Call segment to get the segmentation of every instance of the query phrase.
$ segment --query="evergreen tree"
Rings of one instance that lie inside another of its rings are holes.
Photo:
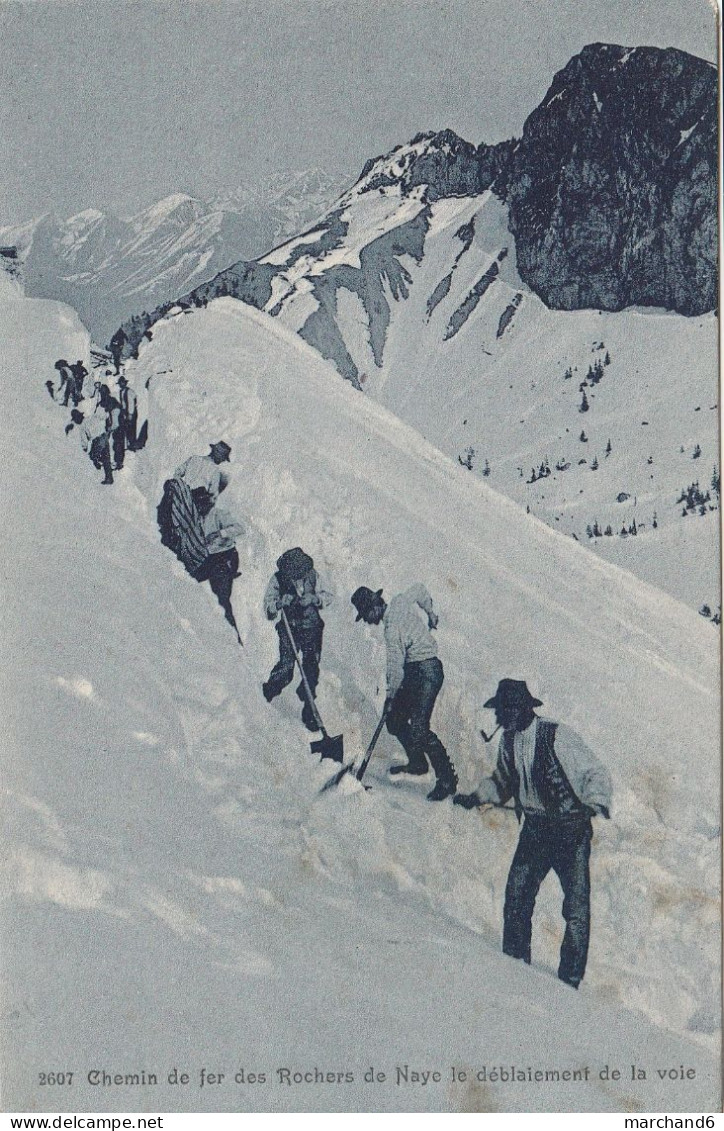
[[[598,459],[597,461],[597,456],[594,456],[594,458],[591,463],[590,466],[591,470],[597,470],[599,466]]]
[[[579,413],[586,413],[589,409],[589,403],[584,389],[582,392],[582,399],[581,404],[579,407]]]
[[[697,443],[695,447],[692,455],[692,459],[696,459],[700,458],[701,454],[701,446]]]
[[[579,441],[582,442],[588,442],[588,438],[585,433],[585,430],[582,430],[579,437]]]
[[[605,452],[605,456],[608,457],[611,453],[612,449],[612,445],[609,437],[607,444]]]

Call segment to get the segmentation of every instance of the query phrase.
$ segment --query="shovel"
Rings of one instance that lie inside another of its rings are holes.
[[[361,781],[369,762],[387,717],[389,706],[386,704],[381,717],[378,723],[369,745],[356,773],[357,780]],[[327,791],[340,783],[347,774],[355,771],[356,762],[352,762],[342,767],[320,790],[320,794]]]
[[[343,759],[343,735],[330,736],[324,726],[309,685],[302,663],[284,608],[282,606],[281,615],[284,626],[291,644],[297,665],[299,669],[308,706],[319,728],[322,732],[322,738],[310,742],[310,752],[319,754],[322,760],[326,758],[342,763]]]

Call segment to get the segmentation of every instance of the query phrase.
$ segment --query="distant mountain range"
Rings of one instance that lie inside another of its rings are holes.
[[[25,224],[0,228],[0,253],[14,274],[20,274],[27,295],[62,300],[75,308],[97,342],[105,345],[117,327],[130,315],[148,311],[207,280],[241,256],[251,258],[261,254],[317,217],[332,201],[348,178],[314,171],[286,176],[278,174],[263,185],[251,184],[208,203],[179,193],[168,197],[128,220],[90,208],[64,221],[48,214]]]

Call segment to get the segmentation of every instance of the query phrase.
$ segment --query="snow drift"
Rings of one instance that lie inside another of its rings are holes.
[[[13,493],[5,502],[8,662],[3,677],[6,704],[10,911],[6,915],[8,1039],[26,1052],[22,1066],[5,1052],[9,1106],[26,1107],[35,1087],[34,1069],[72,1057],[79,1080],[72,1097],[46,1096],[48,1108],[248,1110],[572,1110],[713,1109],[718,1089],[718,658],[711,629],[691,610],[561,537],[477,480],[380,407],[331,377],[328,364],[280,323],[229,299],[161,323],[126,375],[138,390],[148,383],[149,443],[106,494],[41,386],[53,359],[83,332],[65,309],[3,293],[3,320],[20,328],[1,371],[7,403],[2,452]],[[570,722],[608,763],[617,792],[613,820],[594,825],[592,946],[586,981],[577,995],[553,976],[562,929],[557,883],[546,880],[534,923],[534,967],[522,968],[499,954],[503,889],[517,830],[510,814],[477,815],[426,802],[421,787],[390,785],[385,773],[396,744],[386,736],[369,768],[370,794],[356,787],[317,795],[330,770],[312,760],[292,689],[269,707],[260,695],[277,639],[261,608],[262,592],[281,550],[302,544],[337,595],[327,614],[319,705],[330,730],[343,729],[348,753],[363,749],[384,699],[382,639],[356,622],[348,596],[360,582],[393,592],[417,579],[427,583],[440,616],[439,647],[446,674],[434,721],[468,790],[490,763],[476,734],[480,707],[504,674],[526,679],[549,715]],[[182,458],[223,436],[232,446],[232,482],[225,497],[248,524],[233,602],[245,646],[242,652],[208,589],[195,584],[159,542],[153,518],[163,482]],[[489,1083],[475,1076],[483,1065],[595,1067],[585,1083]],[[157,1070],[159,1086],[96,1088],[85,1082],[88,1070],[116,1066],[122,1071]],[[201,1066],[227,1072],[225,1087],[179,1091],[165,1083],[170,1070]],[[284,1085],[280,1068],[350,1072],[351,1081],[309,1088]],[[442,1068],[435,1090],[393,1083],[395,1065]],[[604,1063],[639,1064],[646,1053],[647,1083],[601,1081]],[[654,1066],[695,1065],[692,1083],[661,1081]],[[242,1068],[266,1072],[265,1085],[231,1084]],[[371,1089],[362,1076],[372,1063],[388,1071],[387,1083]],[[452,1063],[473,1069],[465,1085],[450,1083]]]

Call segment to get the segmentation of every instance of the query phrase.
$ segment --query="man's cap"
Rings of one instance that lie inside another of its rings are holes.
[[[58,369],[68,366],[67,360],[60,358],[55,364],[55,368]]]
[[[121,385],[126,386],[128,383],[127,379],[123,376],[118,377],[118,384]]]
[[[218,454],[222,459],[222,461],[229,461],[231,449],[229,445],[224,441],[219,441],[211,444],[210,447],[211,453],[215,455]]]
[[[301,580],[314,568],[314,562],[312,557],[304,552],[301,547],[293,547],[282,554],[276,561],[277,569],[284,580],[290,582]]]
[[[495,695],[484,703],[484,708],[494,708],[498,706],[527,706],[531,707],[542,706],[542,702],[536,698],[532,696],[525,681],[506,678],[499,680],[498,688]]]
[[[365,586],[359,586],[351,598],[351,602],[355,607],[357,611],[356,621],[363,619],[363,616],[378,604],[382,594],[382,589],[374,591]]]

